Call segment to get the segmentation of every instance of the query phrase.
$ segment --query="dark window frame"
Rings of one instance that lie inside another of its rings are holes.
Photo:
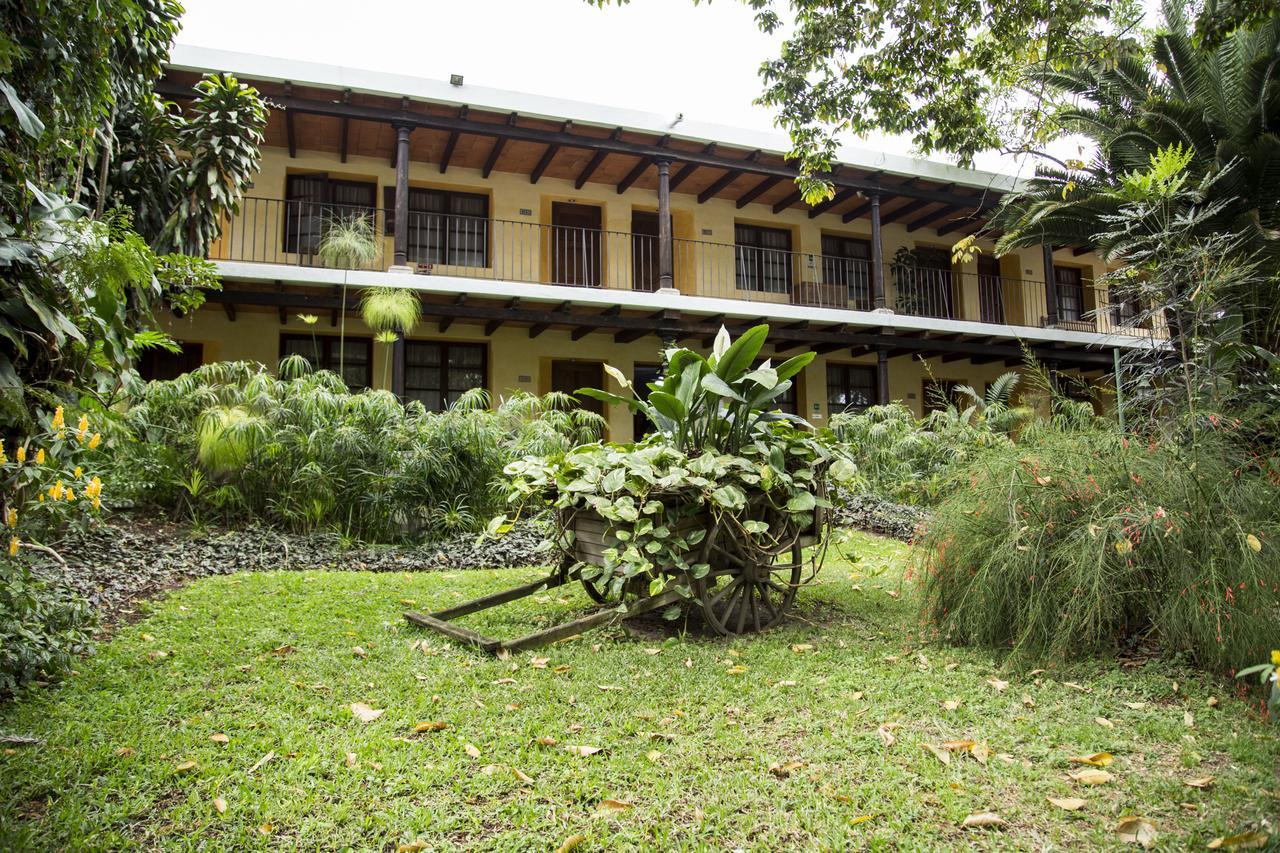
[[[488,344],[482,343],[433,339],[407,339],[405,343],[405,380],[404,397],[406,401],[418,399],[428,411],[444,411],[455,402],[461,394],[478,386],[488,391],[490,358]],[[451,388],[450,376],[451,368],[459,371],[476,369],[472,367],[455,366],[450,364],[450,351],[463,349],[480,351],[479,371],[481,375],[481,384],[464,389]],[[439,387],[412,384],[412,374],[415,369],[437,367],[439,369]],[[429,346],[438,346],[440,350],[438,365],[418,364],[412,362],[411,351]],[[431,406],[417,397],[417,393],[435,393],[440,395],[440,407]]]
[[[662,367],[661,363],[643,362],[633,363],[632,382],[637,398],[643,400],[647,400],[651,392],[648,386],[648,382],[656,382],[662,378]],[[633,441],[638,441],[656,431],[656,427],[643,412],[638,411],[633,414]],[[642,371],[646,372],[644,376],[640,375]]]
[[[423,187],[409,187],[408,210],[411,227],[407,240],[408,260],[412,263],[479,268],[486,268],[491,264],[490,235],[491,197],[488,193]],[[386,186],[383,190],[384,214],[384,235],[393,236],[395,232],[395,186]],[[481,202],[484,211],[479,214],[464,214],[453,211],[458,202]],[[432,247],[424,242],[424,233],[430,233],[431,229],[438,229],[439,246]],[[480,253],[480,263],[471,263],[459,260],[460,253]],[[423,198],[439,197],[439,210],[425,204]],[[430,253],[433,248],[438,251],[438,257],[433,257]],[[464,234],[466,241],[458,245]]]
[[[312,356],[308,356],[305,352],[296,353],[311,361],[314,355],[321,363],[312,365],[314,370],[329,370],[337,374],[338,370],[337,350],[341,343],[349,349],[357,347],[363,350],[363,363],[344,360],[343,369],[349,373],[354,366],[364,367],[364,381],[353,382],[344,378],[349,388],[354,391],[372,388],[373,370],[373,341],[371,337],[347,335],[320,334],[314,335],[304,333],[282,332],[279,337],[279,355],[281,359],[292,353],[287,350],[286,343],[296,342],[304,345],[304,350],[313,346],[321,351],[311,350]]]
[[[377,181],[333,177],[326,173],[307,173],[299,172],[287,174],[284,201],[284,221],[282,225],[282,251],[289,254],[312,255],[317,254],[324,230],[326,220],[332,217],[335,212],[342,214],[359,210],[376,217],[377,209]],[[367,190],[369,194],[369,205],[361,205],[333,202],[334,188]],[[322,188],[319,199],[298,198],[297,184],[303,181],[320,181]],[[302,224],[305,220],[309,225],[313,219],[319,219],[319,225],[312,230],[308,229],[305,236],[309,238],[306,245],[301,244],[304,236]]]
[[[792,242],[793,236],[791,229],[763,226],[736,222],[734,227],[735,251],[735,285],[738,290],[765,293],[791,293],[794,286],[794,279]],[[765,246],[763,238],[767,235],[785,236],[785,247]],[[779,285],[777,276],[769,276],[770,272],[778,268],[777,260],[782,260],[783,280]]]
[[[1053,264],[1053,270],[1058,320],[1066,322],[1081,322],[1085,320],[1085,297],[1084,276],[1082,268]],[[1070,295],[1077,304],[1069,307],[1064,299],[1064,295]]]
[[[877,365],[840,362],[827,362],[826,397],[829,416],[843,412],[860,413],[870,407],[878,404],[879,397]],[[850,402],[841,403],[837,397],[835,390],[841,391]],[[865,404],[853,403],[853,398],[859,395],[865,396]],[[856,375],[866,380],[857,384],[850,380]],[[833,382],[833,373],[839,373],[839,382]]]

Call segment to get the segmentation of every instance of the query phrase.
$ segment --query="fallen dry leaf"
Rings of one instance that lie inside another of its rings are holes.
[[[1100,716],[1095,718],[1095,723],[1105,728],[1110,729],[1114,729],[1114,724],[1109,719]]]
[[[1100,752],[1087,756],[1067,758],[1070,763],[1100,767],[1106,767],[1111,765],[1114,761],[1114,757],[1111,753],[1105,752]]]
[[[210,736],[210,740],[220,744],[229,744],[229,737],[223,733],[216,733]]]
[[[555,853],[569,853],[574,850],[586,840],[586,836],[582,834],[574,834],[565,839],[557,849]]]
[[[987,764],[990,754],[990,748],[984,743],[975,743],[970,750],[972,757],[983,765]]]
[[[435,732],[444,730],[449,727],[447,723],[440,721],[423,721],[417,723],[414,728],[415,733]]]
[[[633,805],[631,802],[613,799],[603,799],[596,807],[596,814],[606,814],[626,811],[632,809]]]
[[[1184,780],[1184,784],[1190,787],[1202,789],[1206,789],[1212,786],[1215,780],[1213,776],[1202,777]]]
[[[352,714],[362,723],[369,723],[377,719],[385,713],[385,709],[374,709],[364,703],[353,703],[350,707]]]
[[[1047,799],[1051,804],[1068,811],[1075,811],[1080,809],[1087,803],[1084,799],[1068,797],[1069,798],[1062,798],[1048,797]]]
[[[815,648],[812,644],[805,643],[803,644],[792,644],[790,647],[792,652],[799,654],[811,651]]]
[[[1185,711],[1183,719],[1184,725],[1189,728],[1193,728],[1195,725],[1195,719],[1194,714],[1190,711]]]
[[[276,754],[274,751],[270,751],[266,754],[246,772],[250,775],[275,758]]]
[[[220,797],[213,799],[213,806],[219,814],[223,814],[227,811],[228,805],[226,800]]]
[[[993,677],[987,680],[987,684],[992,687],[998,692],[1002,692],[1009,687],[1009,682],[998,679]]]
[[[657,655],[661,653],[661,648],[644,648],[643,651],[646,654],[652,656]]]
[[[895,728],[899,725],[895,723],[885,723],[880,726],[877,731],[878,735],[886,748],[890,747],[895,743],[896,739],[891,730]]]
[[[534,657],[530,659],[529,665],[533,668],[540,669],[546,669],[549,663],[549,658],[543,657]]]
[[[1062,682],[1064,686],[1085,693],[1091,692],[1091,689],[1074,682],[1066,681]]]
[[[1140,710],[1146,707],[1146,702],[1125,702],[1124,705],[1128,708],[1132,710]]]
[[[952,740],[946,741],[941,744],[942,748],[951,751],[968,751],[972,749],[974,745],[974,741],[966,739],[960,740]]]
[[[197,761],[185,761],[174,767],[174,773],[185,773],[197,768]]]
[[[397,844],[396,853],[417,853],[427,848],[427,842],[420,840],[416,840],[412,842]]]
[[[646,754],[646,758],[651,762],[656,762],[661,759],[663,753],[655,749],[650,751]]]
[[[257,831],[261,834],[265,836],[269,836],[273,832],[274,828],[272,824],[268,823],[264,823],[258,827]]]
[[[948,711],[953,711],[960,707],[962,703],[962,701],[958,699],[950,699],[952,700],[947,700],[942,703],[943,708]]]
[[[368,657],[368,653],[363,647],[359,646],[352,647],[352,652],[353,656],[358,657],[363,659]]]
[[[464,744],[464,750],[468,756],[475,758],[479,758],[481,754],[480,750],[475,746],[469,742]]]
[[[1219,706],[1219,700],[1215,697],[1212,696],[1207,699],[1206,703],[1208,707],[1213,708]]]
[[[282,645],[270,651],[269,654],[280,657],[286,656],[297,651],[294,646],[288,645]]]
[[[873,819],[873,816],[864,814],[855,817],[850,820],[850,825],[857,825],[864,823]]]
[[[1006,825],[1006,821],[997,814],[993,812],[983,812],[968,815],[961,823],[961,828],[985,828],[1002,827]]]
[[[584,757],[592,755],[601,752],[603,748],[594,746],[582,745],[565,745],[564,749],[576,755]]]
[[[355,767],[358,761],[356,753],[352,752],[345,752],[345,763],[347,767]]]
[[[130,756],[134,753],[134,749],[132,747],[124,746],[117,749],[115,753],[116,757],[126,757]]]
[[[537,742],[541,745],[546,746],[552,746],[556,745],[557,741],[555,738],[547,736],[539,737]]]
[[[769,772],[779,778],[786,778],[796,771],[805,767],[805,762],[794,760],[783,763],[774,763],[769,766]]]
[[[736,665],[730,667],[726,670],[726,674],[731,675],[740,675],[745,673],[748,671],[748,667],[744,665]]]
[[[1089,785],[1102,785],[1108,783],[1114,778],[1112,774],[1103,770],[1091,769],[1091,768],[1069,774],[1070,778],[1082,784]]]
[[[1268,844],[1270,837],[1268,833],[1254,830],[1223,837],[1216,838],[1207,844],[1209,849],[1243,850],[1262,849]]]
[[[1131,816],[1120,817],[1115,827],[1115,833],[1122,841],[1139,844],[1146,849],[1154,845],[1157,836],[1156,825],[1145,817]]]
[[[921,744],[922,748],[932,753],[943,765],[950,765],[951,757],[949,751],[940,747],[927,743]]]

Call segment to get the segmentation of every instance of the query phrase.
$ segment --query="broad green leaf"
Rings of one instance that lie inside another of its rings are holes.
[[[813,510],[817,505],[817,501],[814,495],[806,491],[797,493],[788,500],[786,507],[789,512],[808,512]]]
[[[707,390],[720,396],[740,402],[747,403],[746,399],[743,397],[715,373],[709,373],[702,377],[702,386]]]
[[[796,356],[787,360],[776,368],[776,372],[779,382],[789,379],[800,372],[805,367],[813,361],[816,356],[816,352],[808,352]]]
[[[730,382],[737,380],[755,361],[768,336],[769,328],[768,324],[761,324],[749,329],[730,345],[715,366],[715,372],[720,378]]]

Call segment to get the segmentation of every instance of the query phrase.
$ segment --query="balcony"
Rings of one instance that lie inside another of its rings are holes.
[[[419,274],[613,290],[654,291],[659,288],[659,243],[657,235],[411,211],[407,219],[407,261]],[[1051,319],[1044,282],[889,262],[883,266],[885,308],[902,315],[994,324],[1149,337],[1152,332],[1134,325],[1132,306],[1108,304],[1105,291],[1089,283],[1073,288],[1057,286],[1055,318]],[[672,242],[672,287],[681,294],[752,302],[859,311],[874,310],[873,266],[868,260],[674,238]],[[365,216],[378,236],[376,257],[350,268],[385,271],[391,263],[393,238],[384,209],[249,197],[209,252],[210,260],[325,267],[318,252],[325,231],[335,221]]]

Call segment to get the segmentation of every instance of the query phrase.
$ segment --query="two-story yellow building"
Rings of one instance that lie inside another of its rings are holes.
[[[796,190],[785,137],[476,86],[195,48],[178,48],[159,90],[182,105],[202,72],[229,72],[259,88],[272,105],[260,174],[210,253],[225,283],[203,309],[170,325],[185,348],[181,357],[156,356],[145,367],[152,376],[168,376],[214,360],[250,359],[274,366],[283,354],[299,353],[326,368],[342,366],[351,387],[380,386],[385,372],[394,392],[438,410],[476,386],[493,395],[608,386],[601,365],[608,362],[642,384],[654,375],[665,341],[707,346],[722,323],[733,330],[768,321],[772,351],[783,357],[809,347],[820,356],[799,378],[786,407],[821,425],[835,412],[899,399],[921,413],[933,397],[929,384],[967,383],[977,388],[1022,360],[1024,346],[1059,373],[1097,382],[1110,374],[1116,349],[1152,346],[1152,332],[1133,326],[1131,306],[1113,302],[1102,285],[1102,261],[1078,248],[1055,246],[993,258],[990,241],[970,263],[953,264],[951,247],[959,237],[984,229],[985,218],[1015,183],[1004,176],[878,152],[844,151],[833,173],[834,198],[810,207]],[[410,287],[421,297],[424,319],[406,340],[379,344],[359,319],[360,289],[370,286]],[[316,254],[326,228],[339,218],[369,216],[381,238],[380,257],[358,269],[328,268]],[[627,441],[639,427],[625,411],[610,411],[610,437]]]

